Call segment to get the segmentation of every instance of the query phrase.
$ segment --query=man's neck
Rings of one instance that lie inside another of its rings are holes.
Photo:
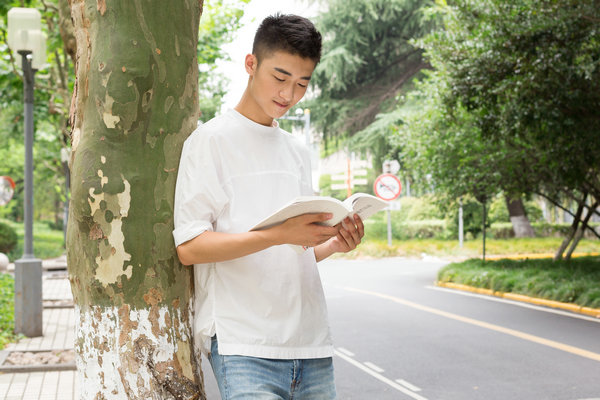
[[[247,118],[259,124],[270,127],[273,126],[273,118],[268,117],[253,100],[248,94],[247,91],[245,91],[236,107],[234,109],[242,115]]]

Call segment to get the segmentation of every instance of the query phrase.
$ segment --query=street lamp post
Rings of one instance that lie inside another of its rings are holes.
[[[279,118],[280,119],[284,119],[296,121],[300,121],[304,122],[304,129],[305,141],[306,145],[310,148],[310,109],[296,109],[296,116],[290,116],[286,115]]]
[[[33,143],[34,137],[33,114],[34,88],[34,74],[45,61],[45,37],[41,30],[41,15],[36,9],[24,8],[12,8],[8,13],[8,43],[11,49],[16,50],[22,57],[22,64],[24,87],[25,157],[24,240],[24,252],[22,258],[15,261],[15,332],[31,337],[42,336],[42,265],[40,259],[35,258],[33,248]]]

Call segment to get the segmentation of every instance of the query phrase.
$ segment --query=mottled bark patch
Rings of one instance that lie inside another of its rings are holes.
[[[200,380],[200,366],[191,360],[195,352],[191,339],[189,324],[182,324],[181,320],[189,320],[189,309],[185,313],[155,304],[156,313],[161,321],[161,329],[155,330],[150,320],[152,311],[144,309],[136,311],[125,305],[118,309],[95,307],[85,310],[76,307],[76,320],[78,378],[81,390],[81,399],[90,399],[99,398],[109,400],[126,399],[150,399],[154,400],[187,399],[206,399],[202,387],[195,382]],[[156,302],[157,293],[149,293],[147,301]],[[85,369],[79,367],[85,365]]]

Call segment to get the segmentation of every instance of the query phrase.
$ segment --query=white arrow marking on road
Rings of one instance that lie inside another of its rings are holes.
[[[337,350],[334,350],[334,354],[339,357],[360,369],[377,379],[384,383],[416,400],[427,400],[427,398],[413,392],[391,380],[374,371],[357,361]]]

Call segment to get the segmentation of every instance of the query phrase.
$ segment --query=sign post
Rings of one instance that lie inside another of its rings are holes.
[[[392,174],[386,173],[377,177],[374,183],[374,192],[378,198],[388,201],[392,201],[399,197],[402,187],[401,183],[398,177]],[[392,237],[391,214],[390,206],[387,207],[387,228],[388,246],[392,247]]]

